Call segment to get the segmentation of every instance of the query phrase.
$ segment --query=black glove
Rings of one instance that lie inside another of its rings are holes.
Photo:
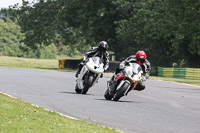
[[[125,66],[129,66],[130,65],[128,61],[127,63],[125,60]]]

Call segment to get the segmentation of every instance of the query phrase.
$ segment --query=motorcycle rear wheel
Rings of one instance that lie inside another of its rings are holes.
[[[124,97],[124,94],[129,86],[129,84],[125,82],[119,89],[115,94],[113,98],[113,101],[118,101],[123,95]]]
[[[111,100],[112,98],[112,97],[109,93],[109,89],[107,89],[104,95],[105,99],[107,100]]]
[[[80,94],[82,90],[78,88],[78,85],[76,83],[75,89],[76,93]]]

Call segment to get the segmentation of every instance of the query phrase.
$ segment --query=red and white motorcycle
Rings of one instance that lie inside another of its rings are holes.
[[[107,89],[104,95],[105,99],[108,100],[118,101],[119,99],[125,95],[127,95],[131,90],[135,90],[134,89],[139,82],[143,79],[142,77],[142,73],[143,73],[142,69],[140,65],[136,63],[130,63],[128,67],[127,65],[122,71],[115,75],[113,80],[112,81],[108,81],[107,85]]]

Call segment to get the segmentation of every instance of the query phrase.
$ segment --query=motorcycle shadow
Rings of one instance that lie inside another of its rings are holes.
[[[103,99],[94,99],[97,100],[102,101],[113,102],[118,103],[116,102],[123,103],[123,102],[126,103],[141,103],[143,102],[134,101],[122,100],[116,101]]]
[[[59,92],[62,93],[71,94],[84,95],[95,95],[93,94],[79,94],[75,92]]]

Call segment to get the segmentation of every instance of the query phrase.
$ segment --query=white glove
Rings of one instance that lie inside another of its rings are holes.
[[[120,63],[119,68],[120,69],[124,69],[125,65],[124,66],[124,61]]]
[[[105,72],[108,68],[108,66],[105,66],[104,69]]]
[[[146,81],[146,77],[142,76],[141,82],[142,82]]]
[[[85,55],[83,58],[83,62],[86,62],[87,59]]]

